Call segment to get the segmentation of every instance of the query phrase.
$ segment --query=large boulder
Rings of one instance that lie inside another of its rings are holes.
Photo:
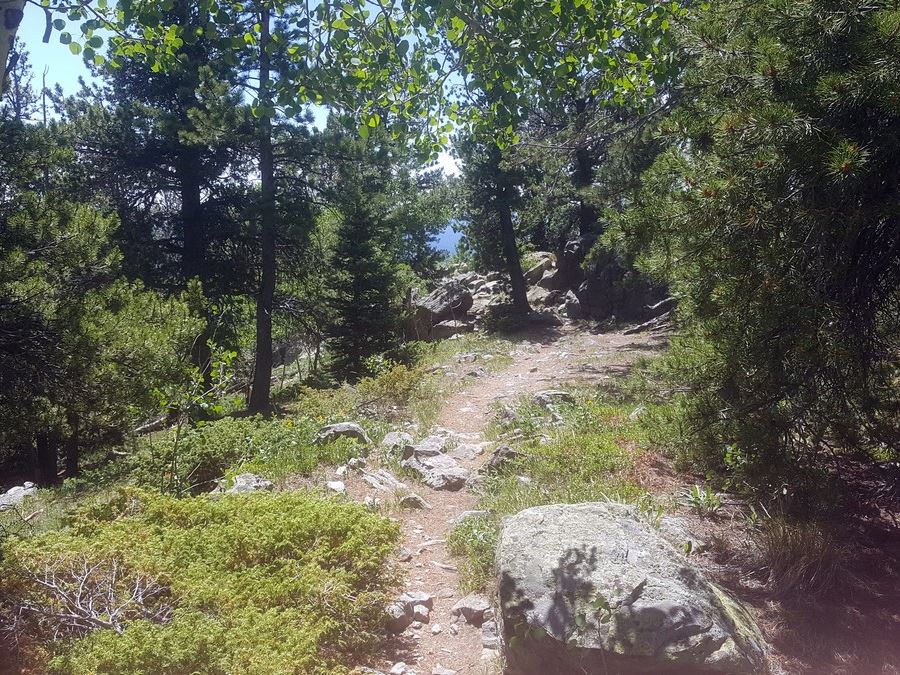
[[[764,638],[746,610],[723,590],[708,580],[679,550],[689,538],[674,519],[663,518],[657,529],[641,520],[638,509],[621,504],[589,503],[536,507],[521,512],[504,523],[498,555],[502,633],[508,673],[520,675],[559,675],[571,673],[704,673],[759,674],[768,672]]]
[[[12,509],[22,504],[26,498],[37,494],[37,488],[33,482],[25,482],[23,485],[10,488],[7,492],[0,494],[0,511]]]
[[[425,298],[413,300],[414,308],[416,329],[422,333],[421,337],[426,337],[430,331],[432,326],[449,319],[459,319],[465,316],[473,304],[473,296],[466,286],[458,281],[452,280],[438,288]]]
[[[524,272],[524,279],[529,286],[538,283],[546,272],[554,267],[554,258],[553,253],[541,252],[534,254],[538,261]]]

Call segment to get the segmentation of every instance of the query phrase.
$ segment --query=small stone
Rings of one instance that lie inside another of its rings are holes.
[[[342,494],[346,493],[346,488],[345,484],[341,481],[329,481],[325,484],[327,488],[337,493]]]
[[[421,591],[409,591],[398,597],[398,602],[404,603],[412,607],[416,605],[422,605],[430,610],[433,609],[434,598],[429,594]]]
[[[372,496],[367,496],[364,501],[364,505],[371,510],[376,510],[381,507],[382,502],[379,498]]]
[[[419,621],[423,623],[428,623],[430,620],[430,611],[428,606],[422,605],[415,605],[413,608],[413,614],[414,620]]]
[[[432,669],[432,675],[456,675],[457,671],[446,668],[439,664],[436,664]]]
[[[450,613],[454,616],[461,616],[465,618],[466,622],[477,627],[482,625],[485,620],[484,615],[490,608],[490,604],[487,598],[479,594],[470,594],[456,603]]]
[[[489,649],[496,650],[500,647],[496,621],[485,621],[482,627],[481,641],[482,645],[485,649]]]
[[[401,562],[408,562],[413,559],[413,554],[410,550],[405,547],[401,547],[398,553],[398,560]]]
[[[349,458],[347,465],[350,469],[359,470],[367,466],[367,462],[365,458],[359,457]]]
[[[440,634],[442,631],[442,625],[438,623],[439,624],[434,624],[431,629],[431,633],[435,635]]]
[[[430,509],[431,507],[429,503],[417,494],[413,493],[400,497],[399,504],[402,508],[415,509]]]
[[[412,614],[410,610],[401,603],[395,602],[390,604],[386,607],[385,612],[387,619],[387,627],[390,632],[395,633],[401,633],[409,626],[412,621]]]
[[[410,626],[411,629],[416,630],[421,630],[423,626],[423,622],[416,620],[418,621],[413,621],[411,625]]]
[[[345,465],[341,465],[343,466],[338,467],[335,472],[337,476],[343,477],[347,472],[349,468]]]
[[[454,624],[450,624],[449,630],[450,634],[454,636],[458,635],[459,631],[459,627]]]
[[[390,675],[404,675],[407,671],[407,665],[403,662],[396,662],[392,667],[389,672]]]

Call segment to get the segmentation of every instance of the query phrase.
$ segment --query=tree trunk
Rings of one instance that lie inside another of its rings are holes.
[[[599,218],[596,210],[593,205],[586,201],[583,191],[589,189],[593,184],[595,169],[595,159],[586,145],[580,145],[575,151],[575,166],[572,178],[574,187],[579,191],[579,200],[578,215],[579,231],[582,236],[597,234]],[[586,121],[585,114],[587,107],[587,101],[580,99],[576,101],[576,126],[579,131],[583,129]]]
[[[269,8],[264,8],[260,16],[260,54],[259,75],[260,93],[259,100],[262,111],[259,120],[259,164],[261,184],[261,211],[260,215],[261,261],[260,285],[257,299],[256,314],[256,343],[254,376],[248,407],[250,412],[268,414],[270,410],[270,396],[273,361],[272,346],[272,314],[276,277],[276,232],[274,161],[271,132],[270,59],[266,49],[269,42],[270,16]]]
[[[490,149],[492,169],[496,176],[497,193],[496,198],[496,208],[500,223],[501,235],[501,245],[512,289],[512,297],[514,309],[518,312],[527,313],[531,311],[527,296],[527,287],[521,265],[512,216],[512,204],[514,186],[510,184],[509,177],[501,166],[502,150],[495,145]]]
[[[65,457],[65,476],[69,478],[79,475],[80,445],[80,419],[77,413],[69,412],[67,415],[67,421],[69,428],[69,435],[66,440]]]
[[[0,91],[4,91],[6,80],[6,72],[10,53],[14,44],[16,33],[22,19],[25,4],[24,0],[5,0],[0,11]]]
[[[35,435],[34,455],[35,463],[35,483],[43,487],[55,485],[59,483],[57,458],[58,434],[40,432]]]
[[[197,178],[196,166],[200,161],[199,153],[195,148],[181,147],[179,154],[177,172],[180,189],[181,204],[180,215],[182,231],[182,274],[186,284],[195,279],[199,280],[204,296],[208,291],[209,273],[207,267],[207,243],[200,182]],[[191,351],[192,363],[200,370],[208,386],[211,374],[211,351],[208,343],[210,336],[208,322],[200,335],[196,338]],[[204,320],[209,321],[205,308],[200,308],[204,315]]]
[[[512,297],[514,309],[518,312],[527,313],[531,310],[527,297],[527,287],[522,269],[521,262],[517,245],[511,211],[509,204],[504,202],[499,205],[499,214],[501,226],[501,238],[503,251],[512,288]]]

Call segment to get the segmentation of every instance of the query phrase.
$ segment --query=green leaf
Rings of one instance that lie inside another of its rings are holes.
[[[62,18],[58,18],[53,21],[53,26],[56,30],[61,31],[65,28],[66,24],[65,20],[61,19]]]
[[[69,50],[73,55],[77,55],[81,53],[82,49],[81,45],[76,42],[71,42],[69,45]]]

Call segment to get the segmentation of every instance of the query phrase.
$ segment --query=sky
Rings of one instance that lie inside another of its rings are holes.
[[[45,25],[44,13],[37,7],[29,3],[25,7],[23,19],[17,34],[27,50],[34,77],[34,87],[40,87],[45,67],[47,71],[47,85],[52,88],[58,83],[66,94],[74,94],[79,88],[78,80],[80,76],[89,81],[91,76],[81,57],[71,54],[67,45],[59,44],[59,31],[52,32],[49,43],[45,44],[42,41]],[[455,251],[460,236],[449,227],[438,238],[437,245],[439,249],[451,252]],[[457,163],[446,150],[439,155],[438,163],[448,175],[456,175],[460,172]],[[327,117],[327,109],[319,106],[313,106],[316,127],[321,128]]]

